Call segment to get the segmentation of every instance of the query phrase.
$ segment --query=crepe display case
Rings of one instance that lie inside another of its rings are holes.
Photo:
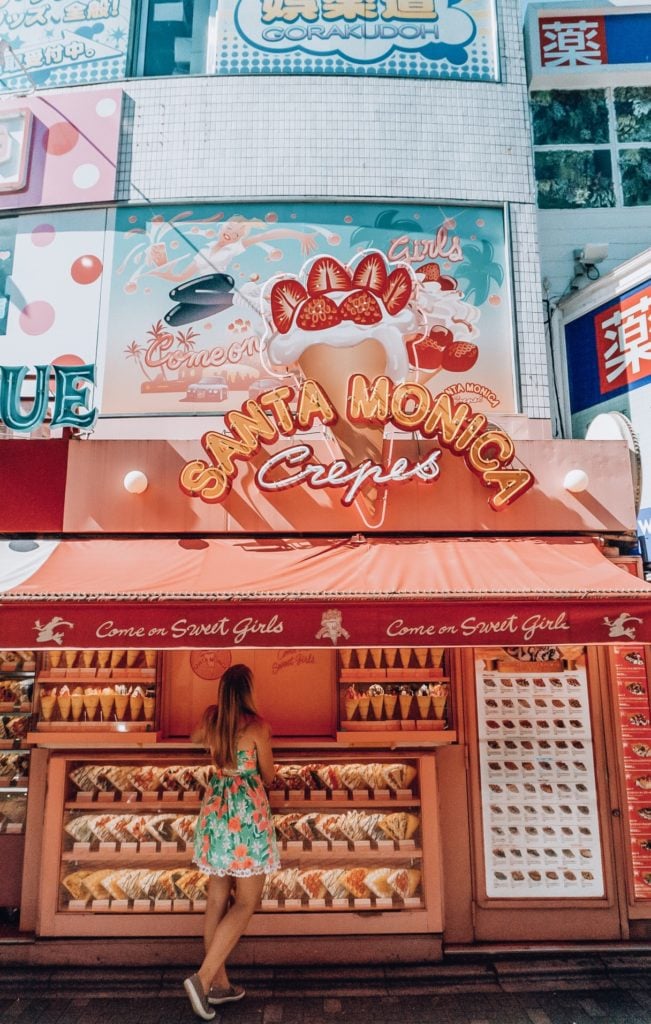
[[[295,755],[279,758],[270,798],[281,855],[281,869],[266,878],[260,911],[250,925],[250,935],[296,934],[426,932],[441,930],[437,835],[438,831],[435,765],[431,754],[393,758],[381,755],[348,760],[321,750],[319,759]],[[196,820],[210,767],[204,759],[190,757],[187,748],[181,756],[161,756],[159,752],[107,760],[54,753],[50,758],[45,833],[49,838],[42,862],[40,935],[200,935],[208,878],[192,865],[192,845]]]
[[[337,739],[352,744],[368,741],[399,745],[454,742],[450,680],[446,670],[444,648],[403,647],[398,648],[352,648],[339,651],[338,683],[340,729]]]
[[[0,655],[0,853],[3,868],[0,878],[0,907],[17,907],[20,901],[25,826],[26,822],[30,752],[25,747],[32,717],[35,668],[35,652],[23,650],[1,650]]]
[[[22,747],[27,735],[31,718],[35,670],[35,654],[30,651],[12,651],[0,651],[0,750],[16,749]]]
[[[87,730],[91,732],[149,732],[157,729],[159,678],[157,651],[147,650],[64,650],[45,652],[36,680],[35,707],[38,715],[36,732],[75,732]]]

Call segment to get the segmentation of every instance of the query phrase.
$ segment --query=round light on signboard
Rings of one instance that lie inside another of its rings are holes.
[[[148,478],[144,472],[137,470],[132,470],[126,474],[123,481],[123,485],[126,491],[132,494],[141,494],[148,488]]]
[[[588,474],[584,470],[578,469],[572,469],[567,472],[564,478],[563,485],[566,490],[572,493],[581,493],[587,489],[589,482]]]

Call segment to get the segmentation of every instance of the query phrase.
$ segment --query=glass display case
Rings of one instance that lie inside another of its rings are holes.
[[[2,650],[0,654],[0,852],[3,868],[0,884],[0,907],[17,907],[20,900],[25,826],[26,822],[30,752],[25,746],[32,717],[35,668],[35,656],[32,651]]]
[[[301,915],[300,931],[315,934],[334,931],[360,931],[360,914],[368,913],[365,930],[380,932],[430,930],[440,911],[435,848],[437,832],[434,759],[426,755],[393,758],[382,753],[346,761],[340,754],[322,752],[318,761],[303,754],[279,758],[270,797],[281,857],[281,869],[266,878],[261,907],[252,927],[257,934],[291,934],[294,928],[289,919]],[[160,756],[158,752],[106,760],[53,753],[50,761],[46,834],[49,838],[43,858],[41,933],[45,934],[200,934],[208,878],[192,865],[192,846],[197,815],[210,769],[204,758],[189,757],[187,749],[183,757]],[[426,806],[422,796],[425,789],[431,790]],[[169,915],[164,925],[159,915]]]

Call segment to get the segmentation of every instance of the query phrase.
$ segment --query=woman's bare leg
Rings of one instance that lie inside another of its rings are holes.
[[[216,929],[226,913],[233,885],[232,877],[209,876],[207,892],[207,906],[204,919],[204,953],[208,951],[214,937]],[[228,978],[225,963],[212,979],[211,984],[223,988],[228,988],[230,983]]]
[[[197,972],[205,992],[207,992],[215,977],[219,977],[226,960],[246,928],[252,915],[258,907],[264,883],[264,875],[256,875],[248,877],[237,878],[235,886],[234,900],[216,928],[212,940],[201,965]]]

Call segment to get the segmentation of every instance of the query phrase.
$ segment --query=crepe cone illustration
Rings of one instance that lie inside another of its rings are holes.
[[[94,720],[99,704],[99,694],[96,693],[86,692],[83,698],[83,703],[87,718],[90,721]]]
[[[434,711],[434,717],[437,719],[443,719],[445,716],[445,711],[447,703],[447,696],[434,696],[432,700]]]
[[[352,655],[353,653],[352,649],[341,649],[340,652],[340,656],[342,667],[346,669],[350,668],[352,659]]]
[[[379,721],[382,717],[384,702],[384,694],[379,695],[374,695],[370,697],[371,704],[375,719]]]
[[[403,668],[408,668],[409,666],[412,648],[400,648],[399,650],[401,662]]]
[[[130,717],[132,721],[138,720],[143,709],[144,701],[143,696],[139,688],[135,688],[132,692],[129,698]]]
[[[398,652],[397,648],[384,648],[384,654],[385,660],[388,667],[394,667],[396,663]]]
[[[113,711],[115,700],[115,695],[113,689],[104,689],[99,696],[101,708],[102,718],[105,722],[110,719]]]
[[[297,362],[304,379],[316,380],[337,410],[347,410],[348,379],[358,373],[364,374],[369,382],[386,373],[387,359],[385,350],[381,343],[372,337],[368,337],[364,342],[346,347],[336,347],[320,343],[316,343],[306,348]],[[352,469],[367,460],[378,465],[383,465],[384,426],[370,427],[350,423],[346,416],[341,414],[335,424],[329,427],[339,449],[340,457],[348,461]],[[360,495],[370,515],[374,515],[378,494],[377,486],[369,484],[362,488]],[[373,326],[367,328],[367,333],[372,335]]]
[[[140,651],[136,650],[127,650],[126,655],[126,664],[127,668],[134,667],[140,655]]]
[[[69,719],[71,711],[71,695],[67,689],[63,690],[58,693],[57,702],[59,714],[62,721],[66,721]]]
[[[144,714],[145,720],[149,721],[153,720],[155,711],[155,697],[151,696],[145,696],[143,699],[143,704]]]
[[[125,650],[113,650],[110,655],[110,663],[111,667],[118,667],[120,664],[125,654]]]
[[[398,698],[400,710],[400,715],[401,719],[408,719],[412,702],[412,693],[401,693]]]
[[[130,698],[128,693],[118,693],[116,692],[114,696],[116,716],[119,721],[124,720],[129,703]]]
[[[83,692],[72,692],[71,697],[72,719],[78,722],[81,718],[84,706],[84,697]]]
[[[93,650],[85,650],[81,652],[81,658],[83,667],[88,668],[92,667],[96,652]]]
[[[107,650],[98,650],[97,653],[97,661],[98,667],[102,668],[106,668],[108,666],[111,655],[111,652]]]
[[[61,651],[53,651],[55,650],[49,652],[49,660],[50,668],[58,668],[62,658],[63,652]]]
[[[376,669],[380,669],[381,665],[382,655],[382,648],[370,648],[370,652],[373,665]]]
[[[77,656],[77,651],[64,651],[64,661],[67,668],[71,668],[74,667]]]
[[[145,664],[147,668],[155,668],[156,664],[157,652],[153,650],[147,650],[144,652]]]
[[[384,714],[387,719],[393,719],[398,699],[396,694],[384,694]]]
[[[52,716],[56,702],[56,696],[54,692],[47,693],[42,693],[40,698],[41,712],[41,716],[44,721],[49,721],[52,717]]]
[[[359,696],[358,707],[361,719],[366,720],[368,716],[370,704],[370,697],[366,695]]]
[[[417,695],[417,701],[419,714],[422,719],[426,719],[428,717],[432,699],[429,694],[425,695]]]
[[[414,651],[418,664],[420,668],[425,668],[426,666],[428,654],[428,648],[415,648]]]

